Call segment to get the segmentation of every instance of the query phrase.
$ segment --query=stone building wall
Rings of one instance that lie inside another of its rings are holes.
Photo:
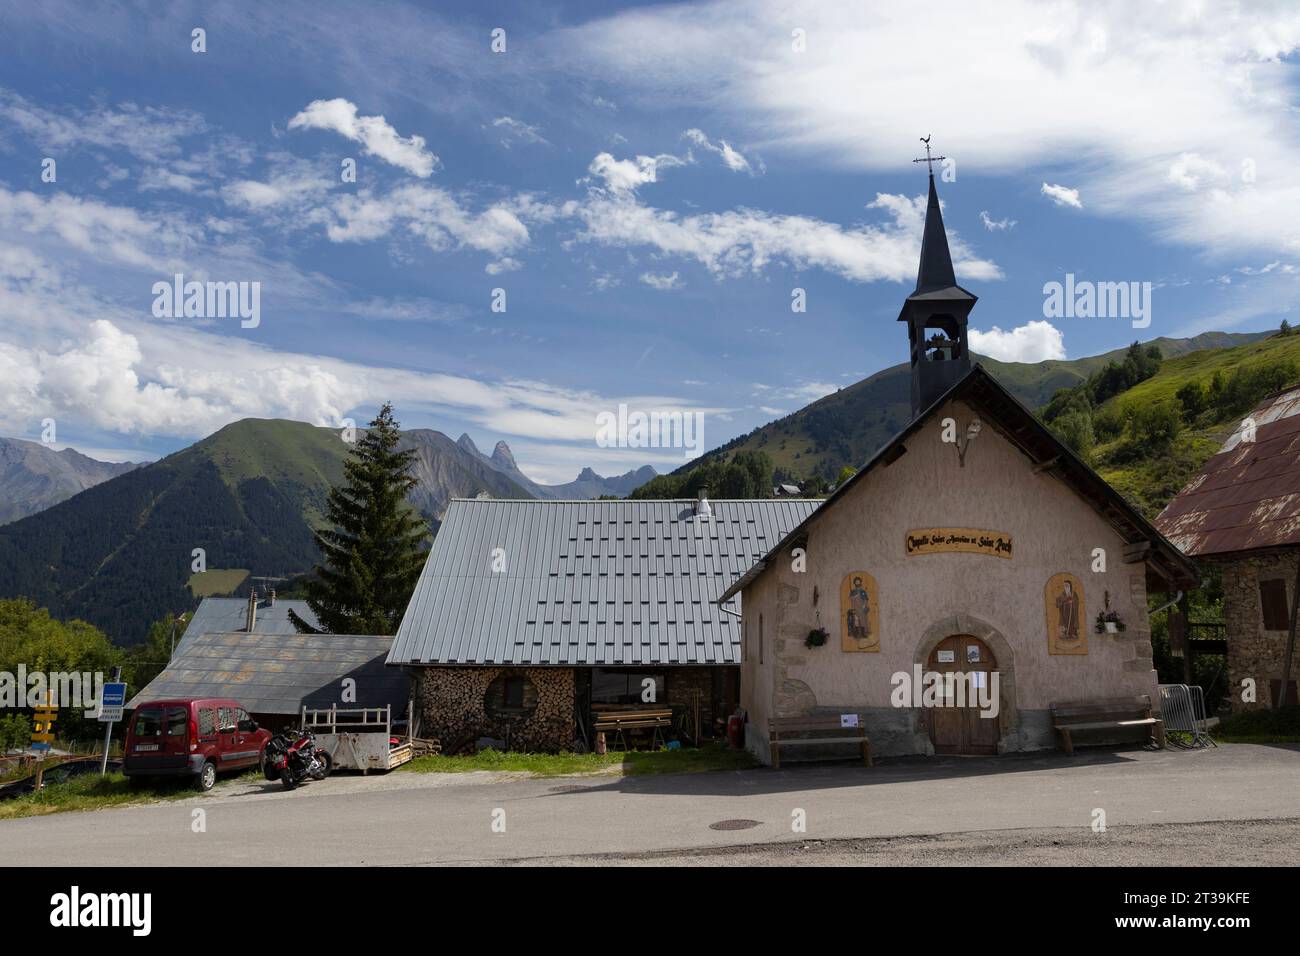
[[[1234,711],[1272,707],[1271,681],[1280,680],[1288,632],[1284,630],[1265,630],[1259,584],[1260,580],[1279,579],[1285,583],[1289,607],[1294,601],[1294,583],[1296,572],[1296,553],[1276,552],[1221,561],[1224,598],[1224,618],[1228,648],[1229,690]],[[1242,680],[1254,679],[1257,699],[1253,702],[1242,701]],[[1300,654],[1293,663],[1292,681],[1300,677]]]
[[[507,741],[511,751],[556,752],[569,749],[574,739],[574,672],[567,668],[450,667],[424,667],[416,669],[415,681],[417,705],[421,710],[423,736],[440,739],[446,752],[484,736]],[[498,676],[524,676],[535,689],[535,696],[530,692],[525,694],[526,703],[536,705],[521,713],[489,713],[486,701],[489,687]]]
[[[942,420],[948,416],[963,424],[976,417],[973,409],[955,402],[936,412],[906,443],[907,452],[891,464],[881,464],[832,506],[815,512],[807,528],[803,562],[797,567],[789,550],[775,557],[743,593],[745,650],[741,684],[748,745],[761,760],[768,760],[768,718],[853,711],[865,713],[874,751],[883,755],[933,753],[924,710],[893,703],[894,674],[911,675],[943,638],[964,634],[979,638],[992,650],[1000,677],[999,748],[1004,752],[1056,747],[1049,709],[1053,703],[1146,694],[1158,706],[1157,676],[1153,666],[1145,564],[1123,560],[1125,542],[1112,526],[1052,471],[1038,468],[993,428],[984,428],[960,467],[954,446],[942,440]],[[841,585],[846,575],[861,569],[877,580],[880,650],[869,654],[841,651]],[[1065,571],[1081,582],[1085,606],[1079,623],[1086,636],[1087,654],[1051,654],[1044,594],[1050,578]],[[1016,544],[1012,558],[960,553],[907,555],[904,542],[910,530],[946,526],[987,529],[1010,534]],[[1108,601],[1128,627],[1118,634],[1095,633],[1094,621]],[[808,649],[803,639],[818,624],[831,632],[827,645]],[[1098,547],[1107,555],[1104,572],[1094,562]]]

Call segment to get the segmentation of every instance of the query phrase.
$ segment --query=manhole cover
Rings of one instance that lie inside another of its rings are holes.
[[[709,825],[710,829],[725,831],[748,829],[759,825],[759,821],[747,819],[729,819],[716,822]]]
[[[562,785],[550,788],[549,792],[559,794],[568,793],[583,792],[591,788],[581,785]]]

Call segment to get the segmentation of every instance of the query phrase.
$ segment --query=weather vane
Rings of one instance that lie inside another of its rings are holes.
[[[942,161],[946,159],[946,156],[931,157],[930,137],[932,136],[928,135],[919,139],[925,144],[927,156],[923,158],[914,159],[913,162],[917,163],[926,161],[931,177],[933,173],[932,163],[935,161]]]

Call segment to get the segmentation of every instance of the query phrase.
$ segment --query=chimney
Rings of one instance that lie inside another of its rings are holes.
[[[695,513],[697,517],[706,518],[711,518],[711,507],[707,497],[707,488],[700,488],[697,492],[697,497],[695,505]]]
[[[257,602],[256,587],[250,588],[250,592],[246,616],[246,631],[250,633],[254,631],[257,609]]]

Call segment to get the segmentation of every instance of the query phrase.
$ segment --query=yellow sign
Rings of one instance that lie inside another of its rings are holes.
[[[1012,555],[1012,536],[1004,532],[965,528],[930,528],[910,530],[905,537],[906,554],[911,555],[953,552],[985,554],[1010,559]]]
[[[1049,655],[1086,655],[1088,650],[1084,593],[1082,583],[1077,577],[1067,572],[1062,572],[1052,576],[1046,584],[1044,598]]]
[[[880,652],[879,604],[876,580],[866,571],[852,571],[842,580],[840,600],[841,630],[841,649],[846,652]]]

